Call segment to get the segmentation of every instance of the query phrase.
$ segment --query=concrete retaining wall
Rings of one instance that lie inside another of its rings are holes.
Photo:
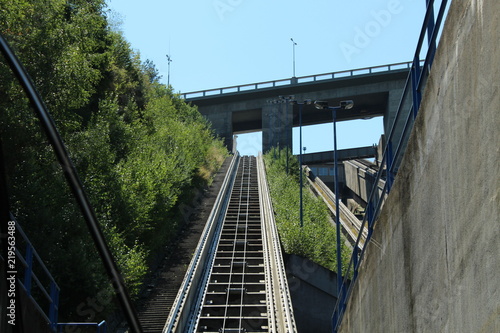
[[[296,325],[298,332],[331,333],[332,329],[332,315],[337,299],[337,276],[335,272],[330,271],[323,267],[305,258],[295,255],[289,255],[285,257],[288,283],[292,301]]]
[[[422,104],[398,177],[375,229],[374,238],[377,244],[371,243],[341,327],[341,332],[500,332],[500,197],[500,90],[500,27],[499,22],[500,0],[456,0],[452,3]]]

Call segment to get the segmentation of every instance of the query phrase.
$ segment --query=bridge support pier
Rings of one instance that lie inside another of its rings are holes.
[[[262,149],[263,153],[268,152],[273,147],[281,147],[279,148],[287,147],[292,149],[292,136],[293,114],[293,106],[287,103],[278,103],[274,104],[269,104],[262,107]]]

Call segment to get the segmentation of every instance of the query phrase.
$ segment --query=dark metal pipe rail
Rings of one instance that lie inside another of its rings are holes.
[[[74,197],[78,204],[81,212],[109,278],[121,307],[132,331],[137,333],[142,332],[142,330],[123,278],[116,264],[100,227],[95,213],[92,207],[64,143],[46,106],[27,72],[5,39],[0,34],[0,50],[9,66],[25,92],[47,138],[52,147]]]

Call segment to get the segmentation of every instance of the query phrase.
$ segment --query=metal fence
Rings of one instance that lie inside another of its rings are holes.
[[[24,288],[27,295],[32,299],[35,306],[50,324],[52,328],[55,328],[58,316],[58,305],[60,289],[21,227],[12,214],[10,221],[14,223],[16,231],[16,248],[15,250],[17,262],[21,264],[15,268],[19,280]],[[26,248],[24,253],[19,249]]]

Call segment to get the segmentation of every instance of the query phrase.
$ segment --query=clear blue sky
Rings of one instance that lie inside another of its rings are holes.
[[[153,61],[163,77],[162,82],[167,83],[168,65],[166,55],[171,55],[170,82],[176,92],[187,92],[271,80],[289,78],[293,75],[291,37],[296,43],[296,76],[301,76],[409,61],[413,57],[425,10],[425,0],[314,0],[310,1],[288,0],[261,1],[253,0],[106,0],[114,21],[121,22],[119,28],[134,49],[140,53],[143,60],[149,59]],[[381,117],[366,121],[342,122],[338,124],[338,148],[346,148],[376,144],[383,130]],[[332,124],[303,128],[303,144],[309,152],[331,150],[333,146]],[[260,134],[239,135],[238,144],[241,153],[256,155],[260,148]],[[294,129],[294,153],[298,152],[298,129]]]

